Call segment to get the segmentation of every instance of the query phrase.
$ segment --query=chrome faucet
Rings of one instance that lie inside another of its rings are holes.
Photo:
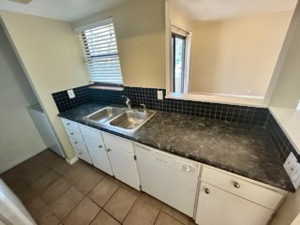
[[[128,108],[128,110],[130,110],[131,112],[132,108],[131,105],[131,101],[127,96],[123,95],[122,97],[126,99],[126,104]]]

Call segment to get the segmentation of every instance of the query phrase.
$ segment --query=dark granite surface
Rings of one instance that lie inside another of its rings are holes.
[[[224,121],[207,119],[200,117],[175,113],[159,112],[149,121],[136,132],[133,134],[124,133],[120,131],[104,125],[95,125],[83,119],[83,117],[105,106],[98,104],[85,104],[60,114],[58,116],[68,119],[100,129],[135,141],[158,149],[167,152],[181,156],[231,172],[289,191],[295,191],[282,165],[283,163],[280,159],[279,154],[269,140],[269,137],[263,128],[240,127],[234,126],[228,122]]]

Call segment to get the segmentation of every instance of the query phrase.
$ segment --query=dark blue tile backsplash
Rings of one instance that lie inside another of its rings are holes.
[[[73,89],[77,98],[71,99],[68,98],[67,91],[58,92],[53,94],[53,97],[60,112],[63,112],[82,104],[89,102],[94,102],[106,104],[124,104],[124,100],[121,95],[126,95],[131,99],[133,106],[138,106],[141,104],[145,104],[147,108],[152,109],[169,112],[174,112],[205,117],[212,119],[217,119],[246,124],[261,126],[265,126],[268,115],[268,110],[264,108],[260,108],[213,103],[190,101],[171,99],[157,100],[157,90],[162,90],[165,97],[166,89],[145,88],[125,87],[123,91],[102,90],[93,88],[89,88],[89,86],[86,86]]]
[[[113,104],[124,105],[125,102],[121,95],[127,95],[132,100],[132,105],[137,107],[141,104],[146,104],[147,108],[157,110],[169,112],[174,112],[198,116],[214,119],[230,121],[240,126],[257,126],[266,129],[268,132],[272,141],[278,149],[284,161],[290,152],[296,153],[296,151],[291,144],[271,114],[268,109],[252,107],[231,105],[215,103],[211,103],[191,101],[171,99],[157,100],[157,90],[162,90],[165,97],[166,89],[164,89],[129,87],[124,87],[123,91],[104,90],[92,88],[88,86],[82,86],[84,87],[73,88],[76,98],[72,99],[69,99],[66,90],[52,94],[59,111],[64,112],[82,104],[89,103],[94,103]],[[300,155],[294,154],[298,157]]]

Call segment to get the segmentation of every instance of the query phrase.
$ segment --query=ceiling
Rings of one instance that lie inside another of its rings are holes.
[[[97,12],[109,9],[114,7],[128,0],[34,0],[28,4],[23,4],[14,2],[7,0],[0,0],[0,10],[3,10],[28,14],[62,20],[69,21],[74,21],[85,17]]]
[[[255,13],[271,12],[275,12],[292,10],[296,7],[297,0],[170,0],[171,4],[175,4],[193,19],[198,20],[216,20],[234,17],[252,14]]]

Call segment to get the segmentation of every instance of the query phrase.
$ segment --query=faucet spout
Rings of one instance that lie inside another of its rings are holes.
[[[127,96],[123,95],[122,97],[126,99],[126,102],[125,102],[128,108],[128,110],[132,110],[131,103],[131,101]]]

